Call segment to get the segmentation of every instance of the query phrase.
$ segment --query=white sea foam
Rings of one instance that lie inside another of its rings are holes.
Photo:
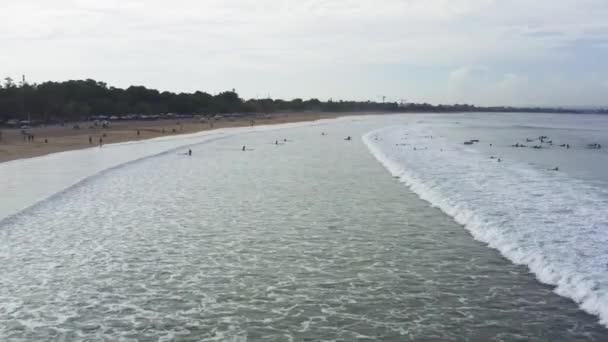
[[[101,148],[95,147],[87,149],[56,153],[39,157],[11,161],[0,164],[0,191],[3,195],[0,199],[0,221],[18,213],[31,206],[107,170],[126,165],[131,162],[167,153],[171,153],[187,147],[239,134],[323,124],[331,120],[322,120],[318,121],[282,124],[278,125],[263,125],[251,127],[231,128],[225,128],[184,135],[164,137],[142,141],[137,141],[105,145]]]
[[[599,316],[602,324],[608,325],[608,193],[605,189],[571,178],[564,174],[543,170],[529,165],[508,160],[499,162],[476,150],[444,138],[431,137],[433,133],[431,126],[420,124],[408,126],[394,126],[370,132],[362,138],[373,154],[386,168],[422,198],[451,216],[468,230],[475,238],[498,250],[514,263],[525,265],[544,283],[554,285],[556,294],[570,298],[577,302],[583,310]]]
[[[407,117],[390,116],[324,126],[235,135],[193,147],[194,155],[190,158],[169,151],[102,171],[0,223],[0,340],[72,340],[193,339],[205,341],[283,339],[294,340],[351,340],[370,336],[379,340],[511,340],[526,336],[532,340],[605,340],[608,332],[568,301],[551,294],[549,289],[474,240],[460,226],[394,184],[360,142],[342,139],[396,123],[410,122]],[[242,143],[255,149],[255,153],[241,153]],[[291,142],[279,147],[272,142],[287,137]],[[70,170],[73,165],[64,159],[62,169]],[[157,149],[151,141],[148,152]],[[187,144],[198,144],[198,137]]]

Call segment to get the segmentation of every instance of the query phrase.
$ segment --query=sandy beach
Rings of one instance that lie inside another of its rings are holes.
[[[52,153],[98,146],[101,137],[103,144],[107,144],[148,139],[159,137],[183,134],[228,127],[240,127],[252,125],[261,125],[320,120],[318,119],[334,118],[344,114],[310,112],[303,113],[276,113],[265,117],[261,115],[255,117],[235,118],[225,118],[203,122],[197,119],[182,119],[147,121],[113,121],[108,128],[93,127],[92,122],[69,123],[64,126],[56,125],[30,128],[25,131],[34,137],[34,141],[28,141],[27,136],[23,134],[21,129],[0,129],[0,162],[4,162],[17,159],[36,157]],[[73,129],[77,123],[81,129]]]

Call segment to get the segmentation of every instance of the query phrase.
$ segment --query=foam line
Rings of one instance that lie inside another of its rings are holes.
[[[43,156],[0,163],[0,222],[23,211],[92,177],[102,174],[106,171],[165,153],[209,141],[218,137],[236,136],[234,135],[286,129],[299,127],[324,125],[332,122],[352,120],[354,118],[342,118],[271,125],[261,125],[250,127],[222,128],[214,130],[176,136],[161,137],[147,140],[126,142],[106,145],[102,148],[95,147],[86,149],[67,151]]]
[[[364,143],[383,166],[421,198],[450,216],[467,229],[474,238],[501,252],[505,257],[517,264],[526,265],[541,282],[555,286],[555,293],[573,299],[584,311],[599,316],[601,324],[608,326],[608,273],[605,268],[608,263],[608,196],[604,190],[556,173],[542,172],[517,163],[497,163],[488,159],[474,150],[459,147],[443,139],[424,140],[425,136],[433,134],[421,127],[390,127],[370,132],[362,137]],[[428,147],[423,152],[397,146],[407,132],[409,144]]]

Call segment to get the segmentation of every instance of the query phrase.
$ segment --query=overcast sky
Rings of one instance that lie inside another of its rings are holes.
[[[212,93],[234,88],[244,97],[303,98],[377,100],[383,95],[394,101],[523,105],[608,105],[608,0],[170,0],[0,0],[0,77],[19,78],[24,72],[31,82],[91,78],[122,87],[134,84],[174,91],[202,90]]]

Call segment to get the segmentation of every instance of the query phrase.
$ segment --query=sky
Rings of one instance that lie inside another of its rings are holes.
[[[0,0],[0,76],[18,79],[25,73],[29,82],[57,81],[92,78],[119,87],[141,85],[162,90],[191,92],[198,90],[214,93],[234,88],[243,98],[299,98],[379,100],[384,96],[391,101],[442,103],[467,103],[481,105],[608,106],[608,0],[187,0]]]

